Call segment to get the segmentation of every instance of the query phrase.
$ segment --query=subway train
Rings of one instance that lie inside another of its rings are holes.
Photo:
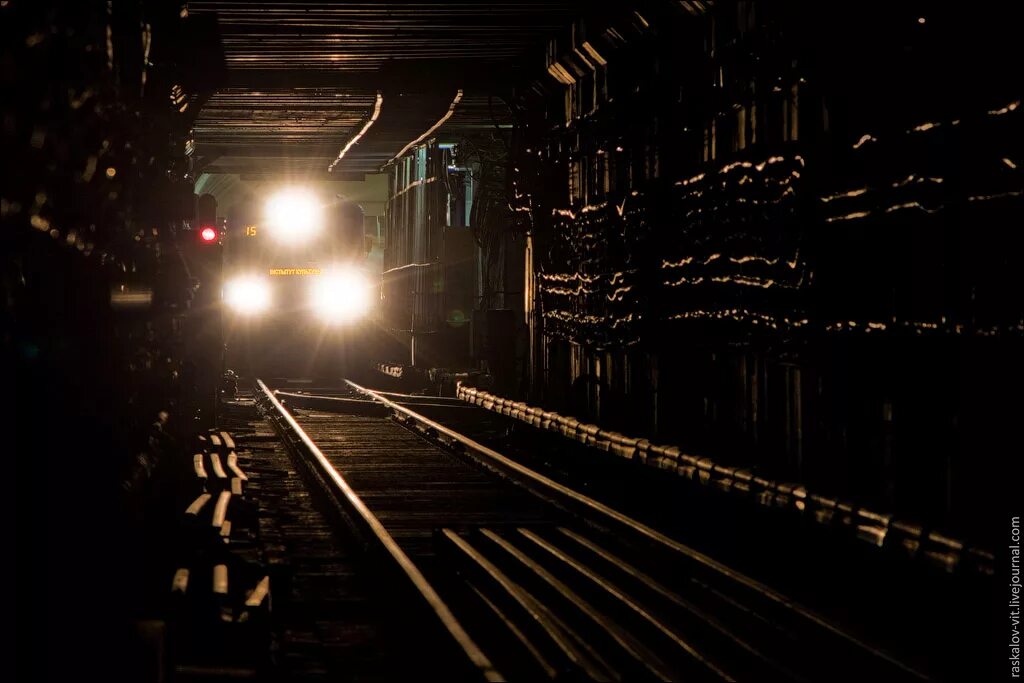
[[[336,380],[360,364],[369,328],[368,321],[379,291],[368,272],[363,209],[357,204],[337,196],[329,197],[308,188],[284,187],[269,195],[262,206],[246,206],[230,221],[224,244],[222,292],[223,329],[227,367],[250,376],[314,377],[323,380]]]

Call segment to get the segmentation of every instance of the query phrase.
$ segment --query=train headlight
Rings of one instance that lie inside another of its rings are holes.
[[[365,316],[371,307],[371,288],[369,280],[358,270],[351,268],[345,268],[333,271],[326,271],[314,280],[311,295],[311,303],[315,312],[323,321],[333,324],[341,324],[353,322]]]
[[[313,192],[300,188],[285,188],[272,195],[266,203],[264,219],[267,230],[278,242],[299,244],[307,241],[322,229],[323,209],[317,197]]]
[[[224,293],[224,299],[228,306],[236,312],[245,315],[254,315],[265,311],[271,304],[271,291],[269,283],[263,278],[255,276],[241,276],[228,281],[225,286]]]

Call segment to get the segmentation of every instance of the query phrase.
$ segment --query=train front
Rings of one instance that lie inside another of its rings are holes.
[[[259,218],[232,226],[225,248],[223,297],[227,365],[246,374],[270,377],[309,377],[325,382],[335,382],[359,365],[373,306],[379,290],[367,272],[362,210],[358,205],[336,198],[331,199],[301,187],[288,187],[273,193],[257,213]]]

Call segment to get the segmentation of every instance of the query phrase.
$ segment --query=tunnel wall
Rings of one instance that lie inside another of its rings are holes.
[[[985,534],[986,496],[1000,489],[1001,437],[1009,435],[1021,374],[1017,351],[1024,326],[1024,308],[1016,295],[1022,210],[1020,90],[992,66],[1010,63],[1015,19],[999,22],[927,4],[900,3],[880,17],[857,3],[735,3],[638,4],[580,19],[546,50],[546,74],[517,91],[511,209],[530,231],[531,396],[551,407],[616,428],[642,433],[730,463],[756,466],[869,504],[963,531]]]
[[[19,658],[37,679],[78,678],[84,670],[102,671],[109,680],[139,680],[139,666],[149,653],[134,639],[131,624],[147,615],[146,572],[154,566],[141,531],[152,489],[150,474],[192,422],[185,400],[192,378],[183,330],[194,287],[178,250],[179,238],[193,210],[187,151],[189,126],[215,62],[190,77],[181,77],[210,46],[190,26],[180,3],[86,1],[70,3],[3,2],[0,6],[0,81],[7,96],[0,111],[3,156],[0,191],[4,363],[15,383],[6,386],[13,409],[8,412],[8,491],[4,509],[15,539],[9,555],[17,562],[12,618]]]

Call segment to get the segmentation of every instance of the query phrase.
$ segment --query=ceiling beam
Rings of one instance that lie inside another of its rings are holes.
[[[325,159],[325,163],[332,157],[334,142],[310,144],[290,144],[286,143],[276,144],[261,144],[257,145],[245,143],[212,143],[198,140],[196,147],[198,152],[215,157],[229,157],[279,160],[321,158]]]
[[[375,71],[259,69],[230,69],[223,87],[252,89],[329,87],[370,92],[380,90],[386,92],[417,92],[424,93],[461,87],[473,92],[500,94],[509,90],[514,82],[514,71],[506,65],[499,67],[475,60],[411,60],[408,64],[404,62]]]
[[[329,173],[325,171],[310,172],[262,171],[252,172],[237,168],[233,169],[228,168],[223,170],[217,169],[211,169],[206,172],[212,174],[223,174],[238,175],[240,180],[247,181],[266,181],[287,180],[291,181],[298,180],[313,182],[360,182],[365,180],[365,173],[361,172]]]

